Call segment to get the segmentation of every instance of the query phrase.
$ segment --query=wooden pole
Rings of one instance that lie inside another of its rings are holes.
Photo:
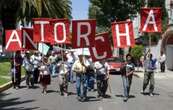
[[[151,50],[151,42],[152,44],[151,39],[151,34],[149,34],[149,50]]]
[[[14,74],[13,75],[14,79],[14,83],[16,83],[16,71],[15,64],[16,66],[15,59],[15,51],[13,54],[13,64],[14,62],[13,67],[14,65],[13,70]]]

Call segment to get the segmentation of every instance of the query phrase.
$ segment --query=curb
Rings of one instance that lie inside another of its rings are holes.
[[[12,81],[10,81],[6,83],[1,86],[0,87],[0,92],[2,92],[12,87]],[[25,76],[24,74],[21,78],[21,82],[25,80]]]

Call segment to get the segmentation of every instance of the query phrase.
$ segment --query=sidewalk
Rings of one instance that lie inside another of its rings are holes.
[[[156,70],[155,74],[155,78],[158,79],[173,79],[173,71],[168,70],[167,69],[165,73],[161,73],[160,71]],[[135,71],[136,70],[134,73],[135,76],[141,78],[145,77],[144,76],[144,72],[142,71],[145,71],[141,68],[140,67],[138,71],[136,67]]]

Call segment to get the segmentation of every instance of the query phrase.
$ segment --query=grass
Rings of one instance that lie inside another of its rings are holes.
[[[10,79],[2,78],[0,76],[0,86],[10,81]]]
[[[11,67],[9,60],[10,59],[0,59],[0,86],[10,81],[11,80],[10,76],[11,78],[10,73],[10,65]],[[22,67],[22,75],[26,74],[25,73],[25,71]],[[6,78],[2,77],[4,76],[8,78]]]
[[[1,62],[0,65],[0,75],[7,76],[9,75],[10,69],[10,62]]]

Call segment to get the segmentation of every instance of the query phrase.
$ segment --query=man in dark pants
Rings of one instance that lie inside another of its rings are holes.
[[[34,66],[34,75],[33,73],[34,77],[34,83],[38,83],[39,72],[39,68],[38,70],[41,60],[41,56],[39,56],[38,52],[36,52],[31,56],[30,60]]]
[[[108,73],[109,75],[108,71],[108,67],[107,63],[104,62],[106,61],[102,61],[100,62],[96,62],[95,64],[96,76],[97,84],[98,98],[101,97],[105,97],[106,96],[106,92],[108,87]]]
[[[12,80],[13,87],[15,88],[17,88],[15,87],[20,88],[21,78],[21,67],[23,59],[22,58],[20,51],[17,51],[15,55],[11,60],[11,66]]]
[[[165,72],[165,66],[166,56],[163,52],[162,50],[161,55],[159,59],[160,63],[160,66],[161,72]]]

